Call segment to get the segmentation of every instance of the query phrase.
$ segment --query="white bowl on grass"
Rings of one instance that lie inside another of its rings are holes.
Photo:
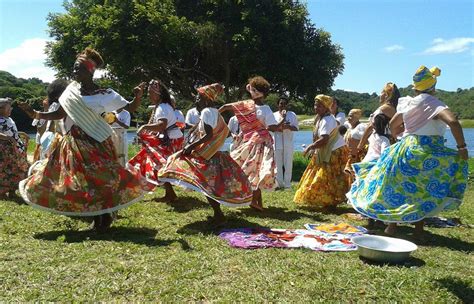
[[[379,262],[396,263],[401,262],[409,258],[410,254],[418,248],[416,244],[405,240],[396,238],[372,235],[365,235],[363,236],[357,236],[351,239],[353,243],[358,246],[359,255],[368,259]]]

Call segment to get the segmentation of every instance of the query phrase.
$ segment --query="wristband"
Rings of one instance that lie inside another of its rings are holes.
[[[460,145],[455,146],[459,149],[464,148],[466,148],[467,144],[466,146],[466,143],[464,143]]]
[[[467,147],[465,146],[466,147],[458,148],[458,151],[463,150],[467,150]]]

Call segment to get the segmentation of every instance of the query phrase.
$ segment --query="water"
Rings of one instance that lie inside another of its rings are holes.
[[[302,146],[303,144],[307,145],[312,142],[312,131],[299,131],[294,133],[294,143],[295,151],[302,151],[304,150]],[[463,130],[466,143],[471,157],[474,157],[474,128],[464,128]],[[446,145],[451,148],[456,149],[456,143],[451,133],[448,129],[445,134]],[[127,137],[128,143],[133,143],[133,141],[136,136],[136,132],[134,131],[127,132]],[[229,148],[231,142],[231,138],[228,138],[225,143],[225,147]],[[35,134],[28,134],[34,139]]]

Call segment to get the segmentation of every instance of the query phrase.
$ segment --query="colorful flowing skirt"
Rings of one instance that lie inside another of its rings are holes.
[[[15,192],[18,188],[18,183],[25,178],[26,178],[29,165],[28,164],[27,159],[26,152],[22,151],[18,148],[16,144],[4,140],[0,140],[0,195],[2,196],[10,192]]]
[[[145,182],[138,172],[131,172],[122,167],[118,162],[115,149],[110,138],[101,143],[90,137],[77,126],[73,126],[70,132],[61,138],[55,148],[48,157],[35,163],[30,176],[20,182],[19,189],[24,200],[34,207],[55,213],[72,216],[93,216],[113,212],[129,205],[141,198],[146,191]]]
[[[174,185],[197,191],[214,200],[226,206],[233,207],[247,206],[251,203],[253,194],[251,185],[246,175],[236,162],[230,157],[228,153],[218,151],[213,157],[208,160],[201,157],[191,156],[183,156],[180,152],[170,156],[166,165],[160,171],[158,176],[161,182],[169,182]]]
[[[253,190],[261,189],[266,190],[273,190],[276,186],[276,165],[274,159],[274,150],[272,138],[262,138],[256,131],[252,136],[248,138],[244,136],[244,140],[234,143],[233,149],[230,153],[230,155],[241,168],[248,177]]]
[[[127,168],[138,170],[145,179],[151,184],[156,186],[161,184],[158,180],[158,172],[162,167],[166,165],[169,156],[183,149],[184,137],[176,139],[171,139],[166,143],[155,135],[151,134],[140,134],[139,136],[142,143],[142,149],[132,158],[131,158],[127,164]]]
[[[368,217],[386,222],[399,223],[420,221],[426,217],[430,217],[444,210],[455,209],[461,204],[466,187],[468,171],[467,162],[459,158],[456,151],[444,146],[444,138],[440,136],[427,136],[409,135],[383,152],[379,160],[375,162],[359,163],[353,165],[356,175],[356,180],[347,196],[353,207],[360,213]]]
[[[332,152],[329,162],[321,165],[316,164],[315,156],[312,157],[301,179],[294,197],[294,203],[319,208],[338,205],[346,200],[345,196],[350,186],[344,172],[344,168],[348,159],[348,148],[344,146],[333,151]]]

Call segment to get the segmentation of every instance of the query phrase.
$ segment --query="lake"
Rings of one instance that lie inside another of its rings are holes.
[[[307,145],[312,142],[312,131],[298,131],[294,136],[294,146],[296,151],[302,151],[304,150],[302,146],[303,144]],[[464,135],[469,152],[470,157],[474,157],[474,128],[463,128]],[[451,133],[448,129],[445,134],[446,145],[451,148],[456,149],[456,143]],[[129,144],[132,143],[134,138],[137,134],[134,132],[128,132],[127,136]],[[230,145],[232,139],[228,138],[225,143],[227,149]]]

